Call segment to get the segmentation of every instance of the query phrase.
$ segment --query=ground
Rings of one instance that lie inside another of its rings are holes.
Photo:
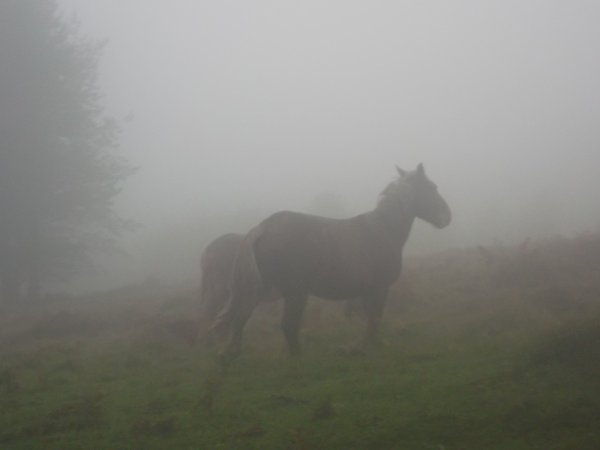
[[[83,299],[61,299],[45,305],[4,312],[0,324],[0,449],[415,449],[533,449],[596,450],[600,445],[600,239],[596,235],[526,244],[520,247],[465,249],[408,260],[403,280],[393,288],[383,325],[381,346],[368,352],[354,351],[352,345],[364,329],[359,317],[346,318],[340,304],[311,299],[302,333],[304,355],[291,359],[285,352],[277,321],[279,305],[266,305],[255,313],[246,333],[242,356],[227,367],[219,364],[216,351],[193,343],[193,319],[197,304],[193,290],[139,286]]]

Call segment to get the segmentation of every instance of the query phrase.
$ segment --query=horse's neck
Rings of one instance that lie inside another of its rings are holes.
[[[402,249],[410,234],[415,217],[412,207],[407,203],[403,204],[399,202],[386,201],[386,199],[382,199],[375,209],[368,214],[370,220],[374,223],[389,237],[391,245],[400,250]]]

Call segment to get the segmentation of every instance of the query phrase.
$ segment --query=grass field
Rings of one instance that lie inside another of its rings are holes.
[[[215,351],[189,344],[195,301],[193,294],[167,289],[141,287],[5,313],[0,322],[0,449],[341,449],[538,449],[597,450],[600,446],[600,240],[597,235],[530,244],[528,248],[502,248],[459,250],[408,261],[405,277],[393,291],[385,317],[380,347],[366,354],[347,350],[363,331],[361,320],[345,318],[340,304],[312,299],[303,331],[304,355],[296,359],[286,356],[277,322],[278,306],[264,305],[248,325],[242,356],[227,368],[218,365]]]

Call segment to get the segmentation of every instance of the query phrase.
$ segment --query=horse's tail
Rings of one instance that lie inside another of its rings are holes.
[[[201,264],[201,272],[199,295],[199,309],[201,317],[205,320],[213,321],[219,312],[225,305],[223,299],[227,297],[226,290],[227,292],[228,275],[220,272],[217,267],[213,267],[209,262],[203,260]]]
[[[194,342],[201,340],[210,339],[208,336],[208,330],[214,319],[214,315],[209,314],[210,305],[214,304],[215,291],[214,280],[210,270],[210,266],[208,262],[208,253],[206,249],[202,254],[200,260],[200,280],[198,292],[198,308],[196,322],[197,322],[196,331],[196,335]]]
[[[207,273],[206,253],[205,252],[201,255],[200,266],[200,281],[198,293],[199,293],[198,298],[200,309],[202,312],[206,306],[209,302],[211,291],[211,284],[209,281],[209,277]]]
[[[265,289],[263,281],[255,256],[254,250],[257,242],[263,234],[265,227],[261,224],[252,229],[245,237],[238,251],[231,275],[229,286],[229,299],[226,306],[217,317],[211,329],[213,331],[218,331],[231,326],[236,316],[240,315],[249,314],[260,300],[261,294]]]

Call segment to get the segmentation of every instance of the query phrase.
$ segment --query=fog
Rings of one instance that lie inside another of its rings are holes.
[[[348,215],[372,209],[382,188],[395,177],[395,164],[411,170],[421,161],[453,209],[454,222],[442,232],[420,222],[409,242],[408,252],[436,251],[444,248],[496,242],[514,243],[526,238],[582,233],[599,227],[600,107],[600,3],[589,1],[555,1],[449,2],[333,1],[325,2],[154,0],[60,0],[66,16],[77,15],[83,34],[107,41],[99,78],[108,112],[123,121],[120,152],[140,169],[126,184],[117,204],[121,215],[139,222],[140,229],[123,237],[129,256],[104,268],[98,276],[125,283],[127,277],[193,278],[202,247],[212,238],[229,231],[242,231],[279,208],[308,211],[322,193],[332,193]]]

